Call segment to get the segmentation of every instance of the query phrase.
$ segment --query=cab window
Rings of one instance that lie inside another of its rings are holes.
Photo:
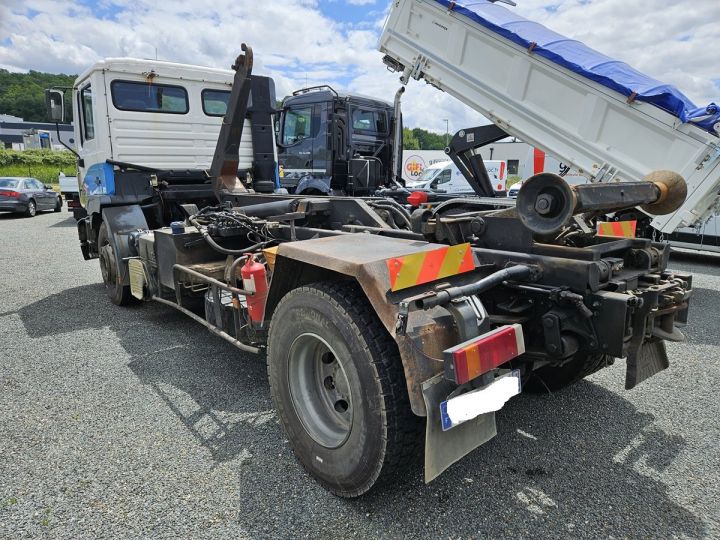
[[[387,133],[387,117],[385,112],[366,109],[357,108],[353,110],[352,116],[353,130],[356,131],[375,134],[376,133]]]
[[[82,112],[82,120],[83,136],[85,140],[91,140],[95,138],[94,127],[93,102],[92,97],[92,88],[90,84],[81,90],[80,97]]]
[[[425,168],[422,172],[418,178],[418,181],[429,181],[433,179],[440,171],[440,169],[437,169]]]
[[[111,95],[113,103],[116,109],[127,111],[149,112],[173,114],[185,114],[189,111],[187,90],[179,86],[130,81],[114,80],[111,84]]]
[[[441,172],[438,176],[435,181],[438,184],[443,184],[448,182],[451,180],[452,172],[450,169],[446,169]]]
[[[204,89],[201,94],[202,100],[202,105],[204,113],[209,116],[224,116],[226,113],[229,99],[231,92],[227,91],[218,90]]]
[[[312,110],[311,106],[303,108],[291,109],[286,111],[283,124],[282,137],[282,145],[291,145],[309,137],[311,132]]]

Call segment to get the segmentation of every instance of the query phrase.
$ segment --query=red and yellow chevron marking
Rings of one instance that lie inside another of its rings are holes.
[[[597,235],[600,236],[630,238],[636,238],[636,232],[637,222],[633,220],[634,221],[605,222],[597,222]]]
[[[473,257],[470,244],[466,243],[408,255],[390,259],[386,261],[390,276],[391,290],[395,291],[430,282],[450,276],[471,271],[475,269]]]

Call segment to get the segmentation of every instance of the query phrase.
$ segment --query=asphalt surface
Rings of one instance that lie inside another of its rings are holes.
[[[0,342],[0,538],[602,538],[720,538],[720,330],[720,257],[684,256],[675,258],[673,267],[695,272],[695,292],[687,343],[669,345],[672,367],[629,392],[623,391],[624,366],[622,361],[565,391],[551,395],[515,397],[498,415],[498,437],[462,460],[432,484],[423,485],[419,467],[396,484],[355,500],[341,500],[322,490],[295,462],[272,409],[263,359],[242,353],[166,306],[149,304],[121,309],[106,301],[97,261],[82,261],[73,222],[66,212],[25,219],[0,214]]]

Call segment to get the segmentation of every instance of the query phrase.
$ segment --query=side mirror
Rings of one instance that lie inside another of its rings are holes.
[[[52,186],[48,184],[44,184],[44,188],[46,191],[49,190],[53,190],[53,187]]]
[[[50,89],[46,89],[45,92],[47,119],[51,122],[56,123],[60,123],[64,122],[64,96],[62,90]]]

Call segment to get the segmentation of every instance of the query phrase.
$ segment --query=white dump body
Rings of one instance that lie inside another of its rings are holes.
[[[694,125],[682,122],[671,114],[651,104],[636,101],[630,104],[625,96],[537,55],[468,18],[432,0],[395,0],[379,42],[379,50],[406,68],[403,75],[425,80],[478,111],[510,134],[563,159],[594,181],[641,180],[653,170],[673,170],[682,175],[689,185],[687,202],[675,213],[654,218],[653,227],[668,234],[680,227],[695,224],[710,216],[717,207],[720,184],[720,138]]]

